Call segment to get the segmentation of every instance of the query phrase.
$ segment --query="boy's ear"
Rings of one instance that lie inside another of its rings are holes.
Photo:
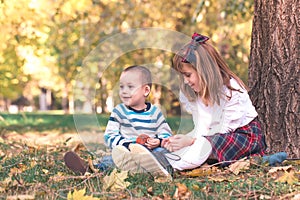
[[[147,97],[150,93],[151,90],[149,85],[146,85],[145,88],[144,96]]]

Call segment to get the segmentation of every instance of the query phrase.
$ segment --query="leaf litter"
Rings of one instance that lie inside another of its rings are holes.
[[[130,198],[134,197],[138,199],[192,199],[212,197],[217,199],[220,195],[225,198],[230,194],[237,198],[272,199],[299,199],[300,193],[300,186],[299,181],[300,171],[300,164],[298,160],[285,162],[280,166],[272,167],[254,164],[247,159],[240,160],[224,168],[214,165],[204,165],[195,169],[176,173],[173,180],[169,180],[162,177],[156,177],[136,183],[132,177],[140,175],[133,175],[129,172],[114,170],[107,174],[102,173],[93,167],[93,161],[88,155],[84,146],[79,142],[73,139],[77,136],[68,134],[50,143],[46,143],[29,142],[29,139],[23,140],[15,133],[0,138],[0,196],[9,199],[55,198],[80,199],[111,199]],[[64,152],[74,150],[86,160],[94,173],[79,176],[70,171],[64,166],[63,159]],[[47,137],[38,141],[50,141],[54,136],[48,137],[44,134],[34,137]],[[26,136],[34,138],[32,133]],[[259,187],[253,193],[253,187]],[[17,135],[18,141],[13,137]]]

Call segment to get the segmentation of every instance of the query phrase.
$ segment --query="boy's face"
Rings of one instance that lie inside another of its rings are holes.
[[[120,77],[119,95],[121,100],[125,105],[137,110],[140,110],[145,108],[145,102],[146,98],[150,92],[150,87],[147,85],[143,85],[141,72],[136,71],[127,71],[122,73]]]

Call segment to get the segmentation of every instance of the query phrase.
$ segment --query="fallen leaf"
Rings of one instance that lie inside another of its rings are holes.
[[[25,147],[25,148],[28,152],[28,153],[32,154],[36,152],[36,151],[40,149],[40,147],[38,146],[30,145],[26,144]]]
[[[22,169],[15,167],[11,168],[10,171],[9,176],[12,176],[19,173],[22,173],[24,171]]]
[[[173,196],[174,199],[190,199],[192,192],[188,189],[186,185],[181,183],[176,183],[176,190]]]
[[[287,171],[292,169],[292,165],[288,165],[290,166],[283,166],[277,167],[273,167],[267,172],[270,173],[274,173],[280,171]]]
[[[114,169],[111,173],[110,175],[106,175],[103,179],[104,182],[103,187],[104,190],[116,191],[125,189],[126,188],[130,185],[130,183],[125,181],[125,180],[128,176],[128,171],[124,171],[118,172],[117,169]]]
[[[288,183],[289,185],[293,185],[293,184],[298,182],[298,178],[297,178],[293,175],[295,174],[294,171],[289,171],[291,172],[284,171],[284,174],[278,178],[275,182]]]
[[[79,143],[73,147],[72,150],[72,151],[77,152],[79,152],[81,150],[85,150],[86,149],[84,145],[81,143]]]
[[[196,191],[200,190],[200,189],[199,185],[195,184],[193,184],[192,187],[192,189]]]
[[[89,156],[88,158],[88,163],[91,170],[95,173],[99,172],[99,169],[96,169],[94,166],[93,161]]]
[[[296,166],[300,165],[300,159],[297,159],[293,160],[285,160],[283,163],[286,165],[293,165],[295,166],[298,165]]]
[[[67,196],[67,200],[101,200],[98,198],[96,198],[91,195],[92,196],[85,195],[86,191],[86,189],[84,188],[82,189],[77,191],[76,188],[72,194],[70,190]]]
[[[237,175],[242,171],[248,169],[249,169],[250,164],[250,160],[241,159],[243,160],[236,161],[236,162],[231,164],[229,167],[229,171],[230,171],[236,175]]]
[[[150,195],[153,195],[153,187],[152,186],[148,188],[147,191]]]
[[[226,177],[221,176],[218,176],[214,177],[208,177],[208,179],[213,181],[218,182],[228,181]]]
[[[182,172],[180,173],[183,175],[193,177],[197,177],[208,176],[210,175],[215,171],[214,168],[197,168],[190,171]]]
[[[30,167],[33,168],[37,163],[37,161],[36,160],[32,160],[30,163]]]

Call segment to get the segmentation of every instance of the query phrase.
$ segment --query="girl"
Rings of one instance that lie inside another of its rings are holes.
[[[177,170],[191,169],[199,166],[205,162],[208,158],[216,160],[224,165],[228,164],[231,161],[252,155],[264,155],[266,146],[264,136],[261,131],[260,124],[257,118],[257,113],[249,97],[246,86],[229,68],[223,59],[214,47],[207,42],[209,38],[194,32],[191,42],[184,47],[173,59],[173,68],[179,73],[180,81],[180,100],[185,106],[187,111],[192,113],[194,125],[194,130],[185,135],[176,135],[163,142],[162,146],[181,157],[180,161],[169,160],[170,164]]]

